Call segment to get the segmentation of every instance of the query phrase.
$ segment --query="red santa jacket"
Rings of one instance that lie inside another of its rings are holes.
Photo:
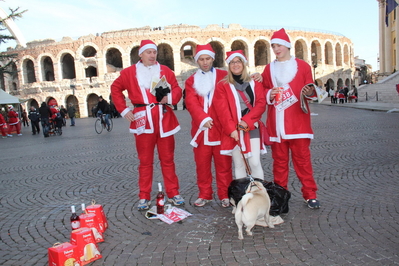
[[[133,65],[120,72],[120,76],[115,80],[111,86],[111,96],[117,110],[123,115],[127,113],[130,109],[127,105],[123,91],[127,90],[128,97],[133,105],[147,105],[133,108],[133,113],[145,110],[146,116],[146,120],[144,133],[150,134],[154,132],[154,123],[158,123],[161,137],[166,137],[174,134],[180,130],[180,126],[172,108],[166,105],[167,112],[163,113],[163,106],[161,105],[150,106],[151,103],[158,103],[155,96],[148,90],[139,86],[136,75],[136,65]],[[168,104],[175,105],[179,102],[182,96],[182,91],[179,86],[173,71],[166,66],[160,64],[160,77],[165,76],[168,83],[169,83],[171,91],[168,95]],[[130,127],[130,133],[138,133],[135,122],[131,122]],[[154,121],[153,117],[158,113],[160,120]]]
[[[196,72],[187,79],[185,83],[185,104],[192,118],[191,129],[192,140],[190,144],[196,147],[201,143],[205,145],[212,146],[220,145],[220,137],[221,127],[213,106],[214,89],[210,91],[209,95],[205,96],[200,95],[194,86],[195,76],[201,74],[200,72]],[[213,75],[213,80],[215,88],[218,82],[227,75],[227,71],[214,68],[212,73]],[[213,119],[213,127],[210,129],[203,127],[204,124]]]
[[[18,123],[19,122],[18,113],[16,112],[12,109],[8,112],[8,124],[10,125],[14,125]]]
[[[271,141],[280,142],[280,136],[284,139],[289,139],[308,138],[313,139],[313,131],[311,125],[311,121],[310,112],[304,113],[301,108],[300,101],[300,95],[303,87],[308,84],[313,82],[311,68],[305,61],[295,58],[297,64],[297,68],[295,76],[288,84],[291,88],[298,101],[291,106],[284,110],[279,112],[277,111],[272,102],[269,101],[270,89],[278,85],[273,83],[271,75],[271,64],[274,64],[274,61],[267,65],[262,75],[268,106],[267,117],[267,126]],[[306,100],[305,103],[309,109],[308,103]]]
[[[240,97],[233,85],[223,80],[218,83],[214,96],[213,105],[215,109],[222,127],[221,142],[221,154],[230,155],[234,149],[238,148],[237,143],[230,135],[236,128],[239,122],[242,120],[246,122],[251,130],[259,127],[258,122],[265,110],[266,101],[264,93],[264,89],[261,83],[253,81],[250,81],[250,85],[253,91],[254,97],[254,105],[251,111],[242,117],[241,118]],[[243,152],[249,156],[251,156],[250,141],[250,134],[239,130],[240,144]],[[267,153],[262,139],[261,138],[261,154]]]
[[[6,123],[6,122],[2,114],[0,112],[0,127],[1,127],[7,124]]]

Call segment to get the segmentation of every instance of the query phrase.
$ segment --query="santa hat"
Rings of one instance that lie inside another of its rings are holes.
[[[226,53],[227,57],[226,59],[226,63],[229,64],[231,60],[235,58],[235,57],[239,57],[244,61],[242,62],[247,63],[247,60],[245,56],[243,51],[241,50],[237,50],[235,51],[231,51]]]
[[[142,54],[146,49],[150,49],[151,48],[156,50],[157,52],[157,47],[155,43],[153,41],[149,40],[142,40],[140,46],[138,55]]]
[[[10,110],[14,108],[12,105],[9,105],[8,108]]]
[[[205,44],[207,45],[197,45],[196,50],[196,54],[194,58],[196,62],[200,56],[205,54],[211,56],[214,60],[215,58],[215,53],[211,45],[209,44]]]
[[[291,48],[291,43],[289,38],[284,28],[282,28],[279,30],[274,32],[271,38],[271,44],[275,44],[274,43],[282,45],[288,47],[286,48]]]

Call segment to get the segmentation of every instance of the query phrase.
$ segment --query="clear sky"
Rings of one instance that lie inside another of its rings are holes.
[[[0,0],[0,6],[8,14],[8,8],[19,7],[23,10],[28,10],[21,19],[15,21],[27,42],[42,39],[54,39],[59,42],[64,36],[75,38],[85,35],[146,26],[154,27],[178,24],[185,24],[203,26],[211,24],[227,25],[233,23],[241,24],[243,26],[269,26],[275,28],[283,27],[308,30],[321,30],[339,33],[351,39],[354,44],[354,54],[361,59],[365,59],[367,64],[371,64],[374,71],[380,69],[377,60],[379,51],[378,14],[378,2],[374,0],[250,0],[205,0],[199,1],[179,0],[57,0]],[[10,46],[15,46],[14,41],[0,45],[0,50],[4,50]]]

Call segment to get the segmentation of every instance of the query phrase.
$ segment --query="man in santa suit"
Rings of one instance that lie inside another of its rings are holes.
[[[301,189],[303,197],[310,209],[319,208],[320,204],[316,196],[317,186],[313,174],[310,149],[309,148],[311,139],[313,139],[313,131],[311,125],[311,120],[308,103],[308,100],[317,99],[314,87],[307,85],[313,82],[311,69],[310,65],[303,61],[290,55],[290,50],[291,46],[290,39],[283,28],[273,34],[271,40],[272,49],[276,56],[276,60],[267,65],[262,75],[268,107],[267,120],[267,126],[270,136],[273,161],[273,171],[275,183],[282,186],[287,189],[288,184],[289,166],[289,156],[290,150],[295,171],[302,185]]]
[[[142,40],[139,50],[139,55],[141,59],[138,63],[127,68],[121,71],[119,77],[115,80],[111,86],[111,91],[112,99],[118,112],[125,118],[130,121],[130,132],[134,133],[136,148],[139,160],[139,199],[138,210],[144,210],[149,209],[150,204],[153,176],[153,162],[155,145],[157,146],[164,183],[165,190],[170,202],[176,205],[180,205],[184,204],[184,200],[179,194],[179,185],[178,178],[175,172],[174,153],[175,145],[174,134],[180,130],[180,126],[171,106],[177,104],[181,98],[182,91],[173,72],[167,66],[161,65],[156,61],[157,53],[157,47],[154,42],[147,40]],[[129,99],[134,107],[133,111],[128,107],[123,93],[126,89]],[[162,84],[163,86],[154,87],[153,84]],[[162,77],[164,82],[159,83]]]
[[[232,179],[232,160],[230,156],[225,156],[220,154],[220,133],[221,129],[214,109],[212,104],[216,84],[228,74],[225,70],[216,69],[212,66],[215,58],[215,53],[210,44],[205,45],[197,45],[195,59],[199,67],[197,71],[186,80],[185,85],[186,98],[185,99],[186,107],[192,118],[192,125],[191,134],[193,138],[190,144],[193,146],[194,156],[196,164],[197,184],[199,191],[198,199],[194,202],[194,206],[201,207],[212,200],[212,173],[211,169],[212,157],[214,161],[217,189],[217,193],[223,207],[229,207],[228,187]]]

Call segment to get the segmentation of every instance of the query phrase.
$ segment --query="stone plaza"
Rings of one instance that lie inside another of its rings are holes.
[[[133,135],[128,132],[128,122],[122,118],[114,119],[114,131],[96,134],[94,127],[95,118],[78,118],[75,127],[65,127],[62,135],[45,138],[41,135],[31,135],[30,128],[22,127],[22,136],[0,140],[1,155],[0,182],[0,265],[48,265],[47,249],[57,242],[68,242],[70,237],[70,206],[75,205],[80,213],[80,203],[91,204],[92,200],[103,205],[110,226],[104,235],[105,241],[98,244],[103,257],[89,265],[314,265],[399,265],[399,209],[396,205],[399,200],[399,118],[398,114],[313,103],[311,107],[315,137],[311,145],[314,173],[319,187],[318,196],[322,206],[319,210],[308,209],[302,198],[298,180],[291,166],[289,188],[292,193],[289,213],[281,216],[285,222],[273,228],[255,226],[253,236],[244,235],[244,240],[238,240],[237,228],[230,208],[222,208],[218,198],[202,208],[194,207],[193,203],[197,197],[195,166],[189,133],[191,118],[186,110],[175,111],[182,128],[175,136],[176,142],[175,161],[180,183],[180,192],[187,202],[183,208],[193,215],[179,222],[169,225],[158,220],[148,220],[137,210],[138,196],[137,170],[138,164]],[[268,147],[268,154],[262,157],[266,180],[272,180],[272,166],[271,151]],[[162,180],[159,162],[155,153],[153,200],[157,191],[157,181]]]

